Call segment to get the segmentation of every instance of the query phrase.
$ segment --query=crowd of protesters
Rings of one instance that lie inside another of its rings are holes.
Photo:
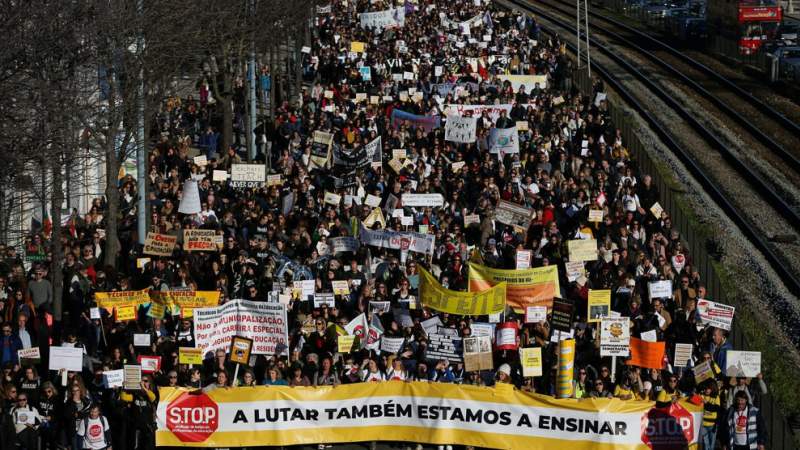
[[[732,348],[723,330],[700,323],[695,306],[707,294],[686,245],[666,211],[657,218],[650,210],[660,197],[649,175],[639,172],[603,102],[578,92],[571,84],[572,67],[559,38],[542,33],[534,18],[507,11],[481,0],[423,0],[405,4],[405,25],[378,30],[361,28],[358,13],[392,7],[380,1],[335,1],[316,15],[315,41],[303,55],[305,86],[299,100],[278,100],[258,158],[283,178],[281,185],[236,188],[211,176],[247,159],[243,147],[220,148],[215,106],[204,79],[196,98],[170,98],[158,116],[148,169],[148,205],[153,231],[179,236],[186,227],[214,230],[224,238],[219,252],[185,252],[177,245],[171,257],[154,257],[140,268],[136,260],[144,256],[134,231],[136,184],[129,176],[120,180],[122,208],[121,251],[116,267],[105,265],[105,200],[97,198],[87,215],[72,215],[59,238],[37,229],[24,248],[0,247],[0,336],[2,436],[0,448],[153,449],[158,386],[183,386],[207,390],[236,385],[318,386],[396,380],[490,385],[501,381],[530,392],[554,396],[558,343],[552,341],[548,322],[524,323],[524,316],[508,308],[502,320],[519,322],[520,347],[542,347],[544,371],[541,377],[523,377],[517,350],[494,351],[494,370],[467,372],[463,364],[426,356],[427,338],[420,322],[438,314],[444,325],[467,337],[473,322],[490,322],[488,317],[438,313],[417,302],[421,266],[434,273],[445,288],[467,290],[467,265],[477,259],[489,267],[514,269],[517,250],[532,250],[531,266],[558,265],[562,297],[575,300],[575,398],[609,397],[667,403],[686,398],[704,405],[702,440],[704,448],[763,449],[767,433],[757,406],[767,387],[761,377],[732,379],[724,375],[726,352]],[[177,363],[179,347],[195,347],[192,319],[168,314],[162,319],[149,318],[143,306],[136,320],[116,323],[112,311],[103,311],[101,320],[89,318],[95,292],[151,288],[155,290],[219,290],[222,303],[234,299],[269,301],[269,293],[302,278],[316,279],[316,292],[332,292],[332,280],[348,280],[350,295],[337,295],[335,307],[314,308],[312,302],[294,298],[289,302],[289,356],[259,355],[235,376],[225,351],[210,353],[199,368]],[[600,357],[597,325],[586,320],[588,289],[611,289],[613,310],[630,319],[632,337],[654,330],[659,341],[665,341],[670,362],[675,342],[694,344],[693,363],[686,368],[642,369]],[[401,199],[404,193],[439,193],[446,199],[443,207],[395,207],[414,220],[405,226],[387,210],[385,228],[432,233],[437,244],[432,255],[362,246],[355,252],[331,253],[326,240],[355,234],[373,209],[363,204],[366,196]],[[392,111],[442,117],[445,104],[514,105],[509,114],[479,117],[476,144],[459,144],[444,140],[444,126],[427,129],[412,121],[392,120]],[[379,322],[385,336],[407,338],[397,354],[357,348],[346,354],[337,352],[337,329],[362,313]],[[383,163],[345,171],[331,161],[316,164],[312,149],[314,131],[333,133],[333,147],[346,154],[381,137]],[[161,370],[144,376],[139,389],[106,388],[102,372],[121,368],[141,355],[162,355]],[[565,273],[567,239],[596,238],[599,258],[585,264],[585,274],[570,282]],[[58,344],[85,348],[84,371],[63,373],[47,370],[47,348]],[[65,249],[62,320],[54,320],[51,256],[44,248],[53,239],[61,239]],[[519,154],[491,154],[486,140],[492,127],[509,128],[526,121],[528,130],[519,130]],[[498,222],[495,208],[501,198],[536,211],[527,229]],[[202,211],[192,215],[178,214],[185,179],[197,178]],[[547,84],[516,88],[496,77],[503,74],[546,75]],[[647,282],[670,279],[676,288],[672,297],[649,298]],[[713,361],[714,377],[697,386],[691,367],[705,360]],[[273,82],[265,66],[259,85],[260,102],[265,102]],[[40,361],[18,360],[18,349],[40,347]],[[388,165],[395,149],[405,149],[406,162],[398,171]],[[394,316],[395,307],[408,310],[414,326],[402,326]],[[133,347],[134,333],[150,333],[151,347]],[[589,209],[603,209],[602,222],[588,222]],[[323,201],[326,190],[346,199],[335,205]],[[388,312],[372,311],[371,302],[391,302]],[[465,217],[476,213],[481,221],[465,226]],[[466,31],[449,25],[473,19]],[[196,154],[207,155],[207,165],[195,165]],[[351,42],[365,43],[364,51],[352,52]],[[368,81],[358,69],[372,67]]]

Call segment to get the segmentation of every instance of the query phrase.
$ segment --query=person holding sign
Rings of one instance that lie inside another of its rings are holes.
[[[18,448],[29,450],[37,450],[37,429],[41,423],[39,417],[39,413],[36,408],[28,404],[28,396],[24,392],[17,395],[16,406],[12,407],[9,413],[15,430],[15,441]]]
[[[139,438],[148,443],[154,442],[155,438],[155,411],[158,401],[158,391],[149,373],[142,376],[138,391],[124,391],[120,393],[120,400],[130,405],[131,417],[134,432],[138,434]]]

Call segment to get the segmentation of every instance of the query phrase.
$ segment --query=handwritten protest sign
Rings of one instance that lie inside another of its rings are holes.
[[[145,242],[143,252],[145,254],[157,256],[171,256],[174,248],[177,242],[177,236],[148,232]]]

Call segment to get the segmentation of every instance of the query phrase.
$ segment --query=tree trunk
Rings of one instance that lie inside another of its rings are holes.
[[[63,303],[63,264],[64,258],[61,240],[61,209],[64,197],[64,193],[62,183],[62,161],[60,157],[56,157],[56,164],[52,166],[53,180],[52,178],[53,186],[51,211],[52,225],[51,250],[53,259],[52,272],[53,306],[53,310],[54,320],[59,323],[62,319]]]
[[[233,117],[232,96],[227,88],[226,91],[219,100],[221,103],[223,114],[223,124],[222,143],[219,150],[221,155],[227,155],[228,148],[232,145],[233,139]],[[226,81],[226,87],[228,83]]]
[[[276,85],[277,87],[276,75],[278,74],[276,60],[277,62],[276,54],[278,51],[278,46],[272,43],[269,47],[269,65],[271,81],[269,96],[269,115],[270,121],[274,120],[275,115]]]
[[[119,192],[117,183],[120,166],[120,162],[115,147],[116,130],[109,130],[105,141],[106,183],[105,192],[107,205],[106,214],[106,240],[104,252],[104,264],[116,268],[116,263],[120,247],[118,236]]]

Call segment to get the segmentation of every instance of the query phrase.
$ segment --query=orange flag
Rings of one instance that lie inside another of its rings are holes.
[[[638,366],[644,368],[648,368],[663,369],[663,358],[665,350],[665,342],[650,342],[642,340],[638,338],[630,337],[630,358],[627,362],[628,365]]]

